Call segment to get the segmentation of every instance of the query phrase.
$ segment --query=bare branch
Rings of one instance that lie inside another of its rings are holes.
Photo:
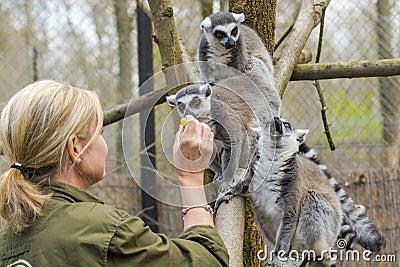
[[[319,98],[321,105],[321,113],[324,129],[325,134],[327,138],[330,148],[332,151],[335,150],[335,145],[333,142],[332,136],[330,132],[326,112],[328,109],[326,105],[325,99],[323,95],[322,90],[320,86],[320,84],[318,80],[317,80],[315,81],[314,82],[314,86],[315,86],[319,96]]]
[[[166,101],[165,97],[168,91],[164,89],[160,89],[141,96],[127,103],[119,105],[105,112],[104,115],[103,125],[105,126],[116,122],[124,118],[153,107]]]
[[[276,87],[281,97],[282,97],[286,88],[301,52],[314,27],[319,23],[322,15],[322,10],[329,5],[330,0],[326,0],[323,2],[319,0],[303,0],[303,2],[297,19],[292,30],[289,34],[281,47],[277,52],[281,56],[278,56],[279,59],[275,67],[275,75]]]
[[[321,114],[324,128],[326,137],[327,137],[328,142],[332,151],[335,150],[335,145],[334,145],[329,126],[327,118],[327,108],[325,100],[322,89],[321,88],[319,80],[315,80],[317,81],[314,81],[314,85],[316,88],[318,94],[321,105]],[[322,12],[322,15],[320,24],[320,28],[319,39],[316,58],[316,63],[319,63],[322,49],[323,35],[324,31],[325,9],[325,7]]]
[[[336,79],[339,78],[351,78],[374,77],[383,77],[400,75],[400,57],[395,59],[372,60],[366,61],[340,62],[334,63],[305,64],[298,65],[296,66],[290,79],[291,81],[308,80]]]

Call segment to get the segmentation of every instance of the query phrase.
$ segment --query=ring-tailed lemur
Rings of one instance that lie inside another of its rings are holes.
[[[272,261],[268,262],[269,266],[300,266],[305,261],[313,262],[317,260],[325,266],[329,266],[334,263],[323,251],[334,247],[339,233],[342,219],[342,211],[340,205],[340,200],[320,168],[311,161],[299,153],[299,146],[304,142],[304,138],[308,131],[302,130],[295,130],[290,123],[282,119],[276,117],[261,128],[259,140],[259,147],[253,167],[252,188],[251,196],[253,200],[256,219],[265,240],[275,244],[274,251],[284,251],[279,256],[288,256],[289,252],[300,257],[296,259],[289,257],[284,265],[281,258],[274,253]],[[302,258],[302,252],[307,250],[314,250],[316,258],[312,259]],[[299,252],[295,254],[290,251]]]
[[[324,258],[322,251],[334,247],[340,229],[342,218],[342,211],[338,197],[322,171],[317,165],[299,153],[299,147],[303,142],[308,131],[302,130],[295,130],[290,123],[280,118],[276,117],[260,129],[259,146],[253,167],[252,188],[251,196],[253,200],[256,219],[265,239],[275,243],[275,252],[282,250],[289,254],[289,250],[297,251],[300,256],[303,250],[313,250],[317,257],[321,257],[324,264],[329,265],[333,263],[329,258]],[[279,266],[280,259],[275,254],[270,265]],[[293,260],[292,265],[300,266],[305,259]]]
[[[305,173],[308,179],[313,181],[305,184],[316,186],[323,185],[324,189],[328,191],[331,197],[334,194],[337,200],[336,204],[342,215],[340,218],[341,225],[338,239],[343,238],[347,241],[347,249],[357,249],[356,244],[360,245],[364,248],[374,252],[378,252],[385,247],[385,241],[375,225],[366,217],[364,207],[359,205],[355,205],[352,200],[329,173],[326,167],[316,157],[316,153],[304,144],[304,131],[299,130],[297,131],[287,122],[279,118],[275,118],[274,121],[269,123],[266,128],[259,131],[259,150],[252,164],[251,173],[251,182],[252,191],[250,194],[253,200],[256,218],[258,224],[264,236],[264,240],[271,248],[275,243],[275,249],[280,247],[277,232],[277,225],[280,225],[282,218],[273,206],[273,203],[280,203],[278,199],[280,195],[284,197],[288,195],[286,190],[290,187],[290,180],[283,179],[287,174],[296,175],[299,177],[298,173]],[[294,171],[291,167],[290,162],[286,161],[282,166],[283,161],[279,161],[279,156],[288,157],[294,162],[301,160],[302,165],[293,165],[298,169]],[[249,185],[249,179],[238,186],[235,192],[240,192],[240,186]],[[280,180],[285,187],[276,187],[276,183],[279,185],[277,177],[284,180]],[[319,214],[314,213],[311,215],[319,218]],[[290,208],[297,205],[287,203]],[[304,227],[300,223],[297,227]],[[282,143],[282,139],[287,141]],[[284,176],[279,177],[279,173]],[[328,184],[330,188],[325,188]],[[306,225],[307,230],[310,225]]]
[[[257,90],[258,96],[252,92],[248,94],[252,96],[252,101],[247,103],[251,105],[255,100],[260,104],[262,99],[271,106],[273,112],[268,112],[270,116],[269,119],[280,114],[281,100],[275,87],[274,78],[273,74],[274,70],[271,57],[257,33],[249,27],[242,24],[245,19],[244,14],[240,14],[225,12],[218,12],[206,18],[201,22],[200,28],[204,31],[198,49],[198,57],[200,61],[200,68],[204,81],[211,83],[216,83],[220,81],[229,80],[229,77],[236,77],[244,74],[255,82],[261,90]],[[229,194],[218,199],[216,203],[216,209],[220,201],[228,201],[233,196]],[[238,88],[238,85],[232,85],[241,91],[241,95],[246,94],[245,92],[251,90],[250,88]],[[234,152],[230,158],[232,162],[232,166],[237,166]],[[236,141],[229,143],[229,148],[234,147],[237,151],[238,145],[232,146]],[[250,139],[250,146],[254,148],[254,139]],[[243,159],[244,155],[248,156],[248,152],[243,154],[239,162],[243,163]],[[221,191],[225,191],[228,187],[223,185]],[[240,117],[243,112],[236,112]],[[239,146],[246,142],[239,141]],[[237,177],[231,179],[237,182]],[[226,177],[232,173],[228,171]],[[227,165],[227,162],[223,162],[222,165]],[[228,157],[224,156],[222,158],[226,159]],[[244,165],[240,163],[240,168]],[[246,171],[240,171],[246,173]]]
[[[191,85],[180,90],[174,95],[168,96],[167,100],[171,106],[176,106],[180,117],[191,115],[210,126],[214,134],[215,143],[221,153],[221,166],[216,159],[212,163],[210,167],[215,173],[214,181],[219,185],[219,191],[216,208],[220,202],[229,200],[233,195],[226,195],[236,184],[241,182],[246,174],[256,149],[256,133],[250,129],[264,123],[277,114],[280,107],[276,98],[276,94],[272,93],[271,96],[265,98],[260,91],[266,86],[264,79],[257,77],[250,77],[243,75],[233,76],[220,81],[216,84]]]
[[[268,94],[273,91],[276,92],[273,74],[274,70],[271,57],[257,33],[248,26],[241,24],[245,19],[244,14],[240,14],[225,12],[218,12],[206,18],[201,22],[200,26],[204,33],[201,39],[198,50],[198,59],[208,64],[200,64],[201,72],[205,81],[212,83],[236,74],[236,70],[247,75],[260,77],[264,79],[267,84]]]
[[[317,154],[314,150],[310,148],[304,143],[302,143],[299,149],[302,154],[317,165],[323,171],[332,187],[333,187],[340,200],[343,213],[343,219],[342,226],[339,238],[344,238],[347,242],[347,249],[353,249],[355,244],[359,244],[364,248],[374,252],[377,252],[385,248],[386,243],[384,238],[378,230],[375,224],[368,219],[365,212],[365,207],[359,205],[355,205],[353,201],[330,173],[325,165],[317,158]]]

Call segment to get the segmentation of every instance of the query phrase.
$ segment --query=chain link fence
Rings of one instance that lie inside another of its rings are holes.
[[[397,245],[400,241],[399,216],[399,201],[400,183],[397,169],[399,165],[399,106],[400,76],[386,78],[341,79],[320,81],[328,107],[327,115],[336,149],[331,152],[325,137],[320,113],[321,105],[312,81],[290,82],[284,96],[282,116],[288,119],[298,128],[311,129],[306,142],[316,150],[325,164],[356,202],[366,206],[370,218],[376,222],[388,241],[386,252],[395,254],[400,261]],[[45,1],[39,0],[1,0],[0,6],[0,98],[2,105],[18,90],[35,79],[51,78],[55,80],[93,89],[99,93],[104,110],[121,103],[118,89],[118,39],[113,1],[77,0],[64,1],[60,0]],[[400,57],[400,2],[393,0],[362,0],[358,1],[332,0],[326,12],[321,62],[356,61]],[[118,129],[117,124],[105,128],[105,135],[110,147],[110,152],[107,165],[110,177],[91,190],[114,206],[125,209],[134,214],[140,212],[140,194],[133,179],[118,176],[116,170],[122,167],[114,148]],[[189,52],[194,58],[201,33],[198,26],[202,18],[199,11],[202,7],[202,1],[191,1],[175,0],[174,7],[178,30]],[[276,39],[280,38],[294,21],[301,4],[300,0],[278,0]],[[136,2],[130,0],[128,8],[132,24],[131,40],[133,55],[132,59],[133,89],[130,95],[136,95],[138,90],[137,41],[135,12]],[[161,231],[177,236],[181,229],[181,222],[175,222],[179,215],[177,209],[173,208],[174,213],[160,211]],[[311,35],[306,47],[312,51],[314,59],[317,48],[319,29],[318,26]],[[157,47],[154,45],[155,71],[161,70]],[[7,168],[7,161],[3,156],[0,163],[3,169]],[[391,176],[384,175],[390,169]]]

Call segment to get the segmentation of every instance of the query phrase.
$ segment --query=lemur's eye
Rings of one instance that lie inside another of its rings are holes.
[[[185,104],[183,103],[179,103],[178,105],[178,109],[181,111],[183,111],[185,108]]]
[[[216,31],[215,34],[216,38],[218,38],[219,39],[224,37],[225,35],[225,33],[221,31]]]
[[[231,34],[232,36],[236,36],[238,33],[238,27],[235,27],[231,32]]]
[[[292,128],[290,124],[291,123],[285,122],[283,122],[283,123],[285,127],[285,129],[291,129]]]
[[[192,105],[194,106],[198,106],[200,103],[201,102],[199,98],[194,98],[191,102]]]

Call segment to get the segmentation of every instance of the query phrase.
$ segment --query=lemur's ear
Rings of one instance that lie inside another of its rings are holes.
[[[212,92],[212,89],[210,84],[206,84],[204,85],[203,85],[199,87],[201,94],[204,94],[206,98],[210,96],[211,96]]]
[[[212,23],[210,18],[209,17],[205,18],[200,24],[200,28],[203,30],[207,30],[205,31],[210,32],[212,28]]]
[[[305,137],[309,132],[309,130],[296,129],[297,136],[296,140],[300,143],[303,143],[305,141]]]
[[[176,95],[170,95],[172,96],[167,96],[166,99],[169,105],[172,106],[176,106]]]
[[[243,13],[238,14],[236,13],[231,13],[235,19],[237,23],[241,23],[245,21],[245,17]]]

